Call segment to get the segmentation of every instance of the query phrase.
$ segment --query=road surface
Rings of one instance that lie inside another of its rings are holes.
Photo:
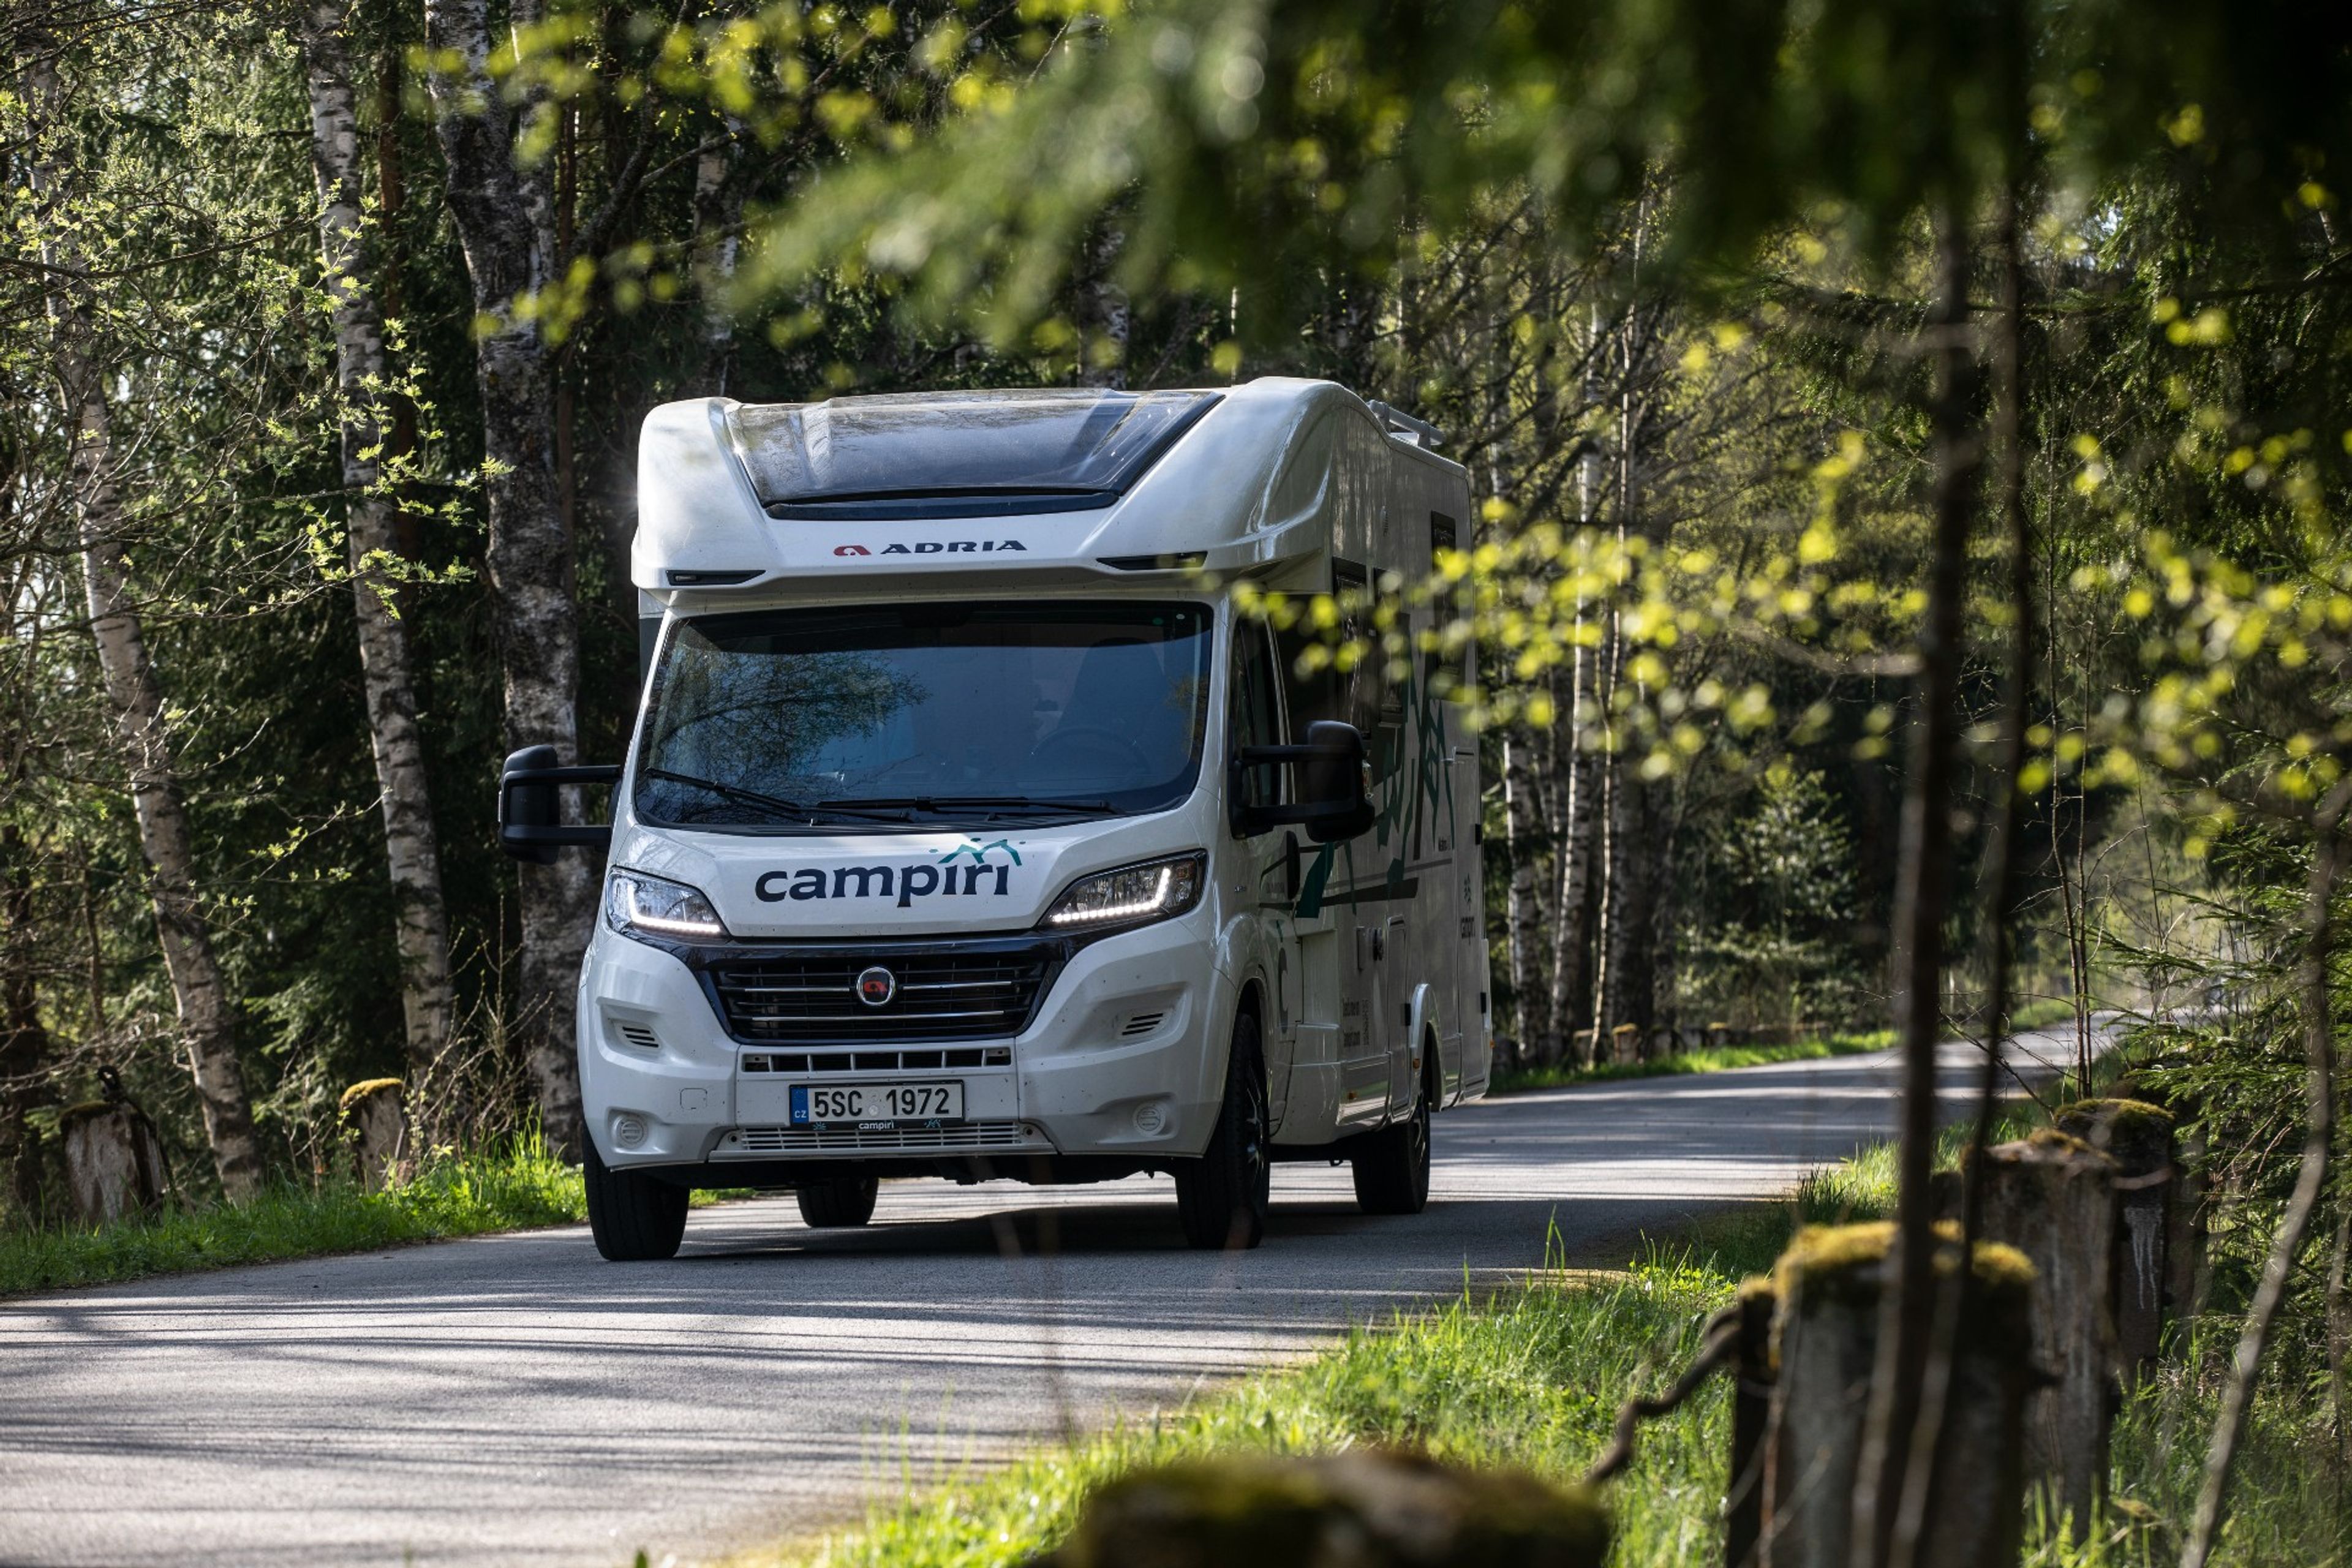
[[[607,1266],[579,1226],[219,1272],[0,1302],[0,1563],[102,1565],[625,1564],[638,1549],[684,1561],[854,1518],[866,1503],[1054,1433],[1181,1402],[1198,1387],[1320,1346],[1347,1323],[1541,1263],[1552,1226],[1573,1264],[1622,1264],[1642,1231],[1662,1234],[1711,1207],[1783,1194],[1806,1172],[1892,1130],[1893,1061],[1875,1055],[1513,1096],[1439,1115],[1431,1208],[1413,1219],[1358,1215],[1343,1168],[1278,1166],[1273,1222],[1261,1250],[1223,1257],[1185,1251],[1164,1177],[1063,1190],[894,1183],[864,1232],[810,1232],[787,1197],[698,1211],[675,1263]],[[1948,1110],[1966,1102],[1975,1053],[1946,1047]],[[2028,1037],[2025,1049],[2064,1061],[2072,1040]]]

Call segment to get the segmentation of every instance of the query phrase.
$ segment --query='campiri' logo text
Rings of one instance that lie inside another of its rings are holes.
[[[804,901],[822,900],[894,898],[898,908],[906,909],[919,897],[1008,897],[1010,871],[1021,863],[1020,852],[1005,838],[983,845],[976,839],[947,850],[936,864],[838,866],[829,873],[817,867],[764,872],[754,883],[754,896],[763,902]],[[988,851],[1002,848],[1008,862],[990,864]]]
[[[923,541],[911,543],[891,542],[876,549],[861,543],[846,543],[834,547],[833,553],[837,557],[863,557],[874,555],[1000,552],[1027,552],[1025,544],[1017,539],[999,540]]]

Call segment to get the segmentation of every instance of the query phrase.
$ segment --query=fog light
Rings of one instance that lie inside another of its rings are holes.
[[[624,1149],[635,1149],[643,1144],[647,1137],[647,1126],[642,1119],[635,1115],[625,1114],[616,1118],[613,1124],[614,1138],[617,1145]]]
[[[1133,1112],[1133,1123],[1139,1132],[1147,1136],[1157,1136],[1166,1129],[1168,1120],[1166,1108],[1157,1101],[1139,1105]]]

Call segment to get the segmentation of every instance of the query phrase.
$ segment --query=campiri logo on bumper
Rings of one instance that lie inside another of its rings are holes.
[[[834,547],[832,553],[837,557],[866,557],[877,555],[893,555],[992,552],[1027,552],[1027,546],[1018,539],[980,540],[923,541],[911,543],[887,542],[877,548],[861,543],[845,543]]]
[[[940,897],[1005,898],[1011,896],[1011,873],[1023,863],[1020,854],[1008,839],[983,844],[976,839],[949,849],[931,861],[778,868],[761,873],[753,883],[754,896],[762,902],[894,899],[898,908],[908,909],[917,898]],[[1002,849],[1004,861],[991,861],[990,852]]]

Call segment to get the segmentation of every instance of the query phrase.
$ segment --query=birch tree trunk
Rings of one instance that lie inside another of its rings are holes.
[[[743,183],[735,176],[740,124],[731,115],[725,120],[726,136],[701,150],[697,160],[693,205],[704,345],[703,384],[698,391],[713,395],[726,395],[734,358],[734,316],[728,296],[739,262],[744,196]]]
[[[1085,249],[1084,259],[1076,280],[1076,310],[1080,335],[1080,361],[1076,377],[1078,384],[1124,390],[1128,380],[1128,356],[1132,321],[1132,307],[1127,291],[1115,281],[1114,268],[1125,237],[1118,224],[1108,220],[1100,222]]]
[[[1639,776],[1637,760],[1619,752],[1609,759],[1616,773],[1611,795],[1612,815],[1608,836],[1608,860],[1604,872],[1608,895],[1604,913],[1606,984],[1596,1005],[1597,1027],[1604,1031],[1630,1023],[1646,1035],[1654,1014],[1654,873],[1663,847],[1654,842],[1657,826],[1652,784]]]
[[[1579,646],[1569,663],[1569,717],[1560,747],[1567,754],[1559,768],[1559,820],[1552,824],[1552,864],[1559,874],[1552,907],[1558,911],[1552,929],[1552,991],[1547,1021],[1560,1041],[1555,1056],[1568,1056],[1576,1047],[1576,988],[1585,973],[1585,928],[1592,895],[1592,830],[1598,819],[1592,805],[1594,759],[1585,742],[1585,729],[1592,721],[1592,649]]]
[[[93,356],[96,322],[78,279],[84,263],[61,210],[73,197],[76,174],[50,40],[27,39],[26,83],[41,145],[29,170],[43,227],[42,260],[49,268],[54,372],[76,437],[70,479],[79,513],[79,546],[92,633],[131,792],[160,940],[216,1171],[226,1196],[240,1201],[256,1191],[262,1171],[247,1089],[235,1044],[233,1012],[197,891],[192,835],[180,789],[163,695],[146,647],[142,616],[126,586],[121,503],[116,482],[103,371]]]
[[[1567,711],[1567,759],[1560,785],[1563,808],[1554,825],[1558,879],[1549,1016],[1552,1027],[1560,1034],[1560,1055],[1572,1051],[1580,1010],[1576,992],[1584,969],[1591,869],[1599,813],[1594,809],[1598,767],[1607,766],[1606,753],[1596,759],[1587,742],[1587,730],[1596,722],[1599,706],[1597,689],[1598,650],[1585,647],[1582,638],[1588,610],[1580,598],[1576,608]],[[1579,523],[1589,530],[1594,516],[1598,452],[1589,449],[1578,463]]]
[[[1537,785],[1528,741],[1506,734],[1503,742],[1507,851],[1512,869],[1507,889],[1507,952],[1515,1016],[1516,1058],[1522,1065],[1529,1059],[1546,1026],[1545,998],[1537,989],[1536,971],[1544,922],[1537,886],[1540,829],[1537,815]]]
[[[405,626],[398,616],[384,565],[398,555],[394,504],[382,485],[381,457],[389,436],[384,398],[387,372],[383,321],[372,288],[373,258],[361,205],[361,150],[347,35],[348,0],[314,0],[302,17],[325,285],[334,301],[343,481],[348,496],[347,535],[367,713],[380,791],[388,867],[396,903],[406,1055],[419,1068],[430,1067],[447,1047],[454,1012],[446,917]]]
[[[561,757],[576,757],[578,654],[572,542],[559,504],[553,463],[552,386],[545,344],[535,323],[513,311],[514,298],[551,281],[554,252],[552,195],[543,173],[520,170],[514,159],[516,120],[486,68],[491,43],[487,0],[425,0],[426,44],[438,60],[455,64],[428,77],[447,174],[447,197],[467,263],[478,318],[477,377],[482,413],[488,532],[487,564],[495,608],[508,747],[551,743]],[[582,1128],[577,1068],[572,1042],[574,975],[592,913],[596,879],[585,855],[565,854],[553,865],[520,867],[521,936],[519,1008],[509,1022],[537,1085],[545,1134],[567,1156],[577,1153]],[[539,5],[517,3],[509,20],[518,27],[537,20]]]

